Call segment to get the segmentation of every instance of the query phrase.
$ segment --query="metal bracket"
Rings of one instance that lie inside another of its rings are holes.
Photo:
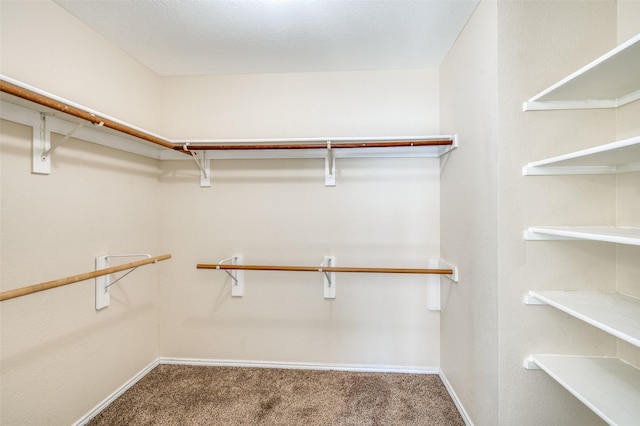
[[[231,296],[236,297],[242,297],[244,294],[244,270],[223,270],[232,278]],[[231,260],[232,265],[238,265],[242,264],[242,256],[239,255],[220,260],[217,264],[221,264],[227,261]],[[217,269],[221,269],[218,266]]]
[[[135,270],[138,267],[134,267],[113,281],[111,281],[111,274],[101,276],[95,278],[96,311],[102,309],[110,305],[110,287]],[[96,257],[96,270],[108,268],[109,266],[109,258],[120,257],[146,257],[151,258],[151,254],[123,254],[121,255],[107,255]]]
[[[49,151],[51,147],[50,138],[50,133],[47,129],[47,115],[44,113],[40,113],[38,124],[34,123],[33,127],[32,150],[32,173],[37,174],[50,174],[51,170],[51,160],[50,156],[43,156],[43,153]]]
[[[327,141],[327,153],[325,159],[325,186],[336,186],[335,163],[335,157],[331,145],[331,141]]]
[[[211,187],[211,182],[210,178],[211,176],[211,160],[207,158],[206,151],[202,151],[202,159],[199,159],[195,151],[191,151],[188,147],[189,143],[188,142],[183,145],[183,149],[191,154],[198,167],[200,171],[200,178],[201,176],[200,185],[202,187]]]
[[[335,299],[336,295],[336,272],[331,272],[323,271],[323,267],[332,267],[336,266],[335,262],[336,260],[335,256],[324,256],[324,262],[320,265],[319,272],[323,272],[324,276],[324,299]]]

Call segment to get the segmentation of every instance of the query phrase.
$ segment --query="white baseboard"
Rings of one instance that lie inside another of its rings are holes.
[[[113,393],[101,402],[76,422],[72,426],[82,426],[89,422],[92,418],[96,416],[131,387],[145,376],[159,364],[159,359],[155,360],[141,370]]]
[[[243,367],[297,369],[367,372],[418,374],[439,374],[445,380],[438,368],[424,367],[344,364],[301,363],[285,362],[251,361],[181,358],[160,357],[148,365],[76,422],[72,426],[83,426],[147,374],[158,365],[181,365],[214,366]],[[460,409],[455,395],[445,381],[447,388],[457,406]]]
[[[440,369],[439,376],[452,399],[462,418],[466,425],[467,426],[474,426],[473,422],[471,421],[469,416],[450,383],[447,379],[444,373]]]
[[[189,365],[212,366],[246,367],[263,368],[271,368],[294,369],[344,371],[363,372],[377,372],[394,373],[417,374],[439,374],[439,368],[404,366],[368,365],[354,364],[334,364],[312,363],[279,362],[259,361],[253,361],[249,360],[245,361],[233,360],[180,358],[179,358],[160,357],[159,364]]]

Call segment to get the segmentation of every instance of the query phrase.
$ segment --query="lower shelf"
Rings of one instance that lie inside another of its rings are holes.
[[[637,425],[640,418],[640,370],[616,358],[534,354],[525,359],[525,367],[529,369],[541,369],[555,380],[610,425]]]

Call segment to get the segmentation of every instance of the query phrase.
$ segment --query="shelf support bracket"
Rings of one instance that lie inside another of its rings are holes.
[[[51,170],[51,160],[50,156],[44,156],[43,153],[50,151],[51,146],[50,137],[50,133],[47,129],[47,115],[44,113],[40,113],[38,123],[34,123],[33,129],[32,152],[32,173],[37,174],[50,174]]]
[[[540,370],[540,368],[531,355],[524,359],[523,365],[525,369],[530,370]]]
[[[104,275],[95,278],[96,311],[102,309],[110,305],[110,287],[138,268],[134,267],[113,281],[111,281],[111,275]],[[109,268],[109,259],[116,257],[144,257],[151,258],[151,254],[123,254],[121,255],[107,255],[96,257],[96,270]]]
[[[55,144],[50,146],[49,148],[42,152],[41,157],[42,161],[46,161],[46,159],[50,157],[53,152],[76,133],[83,127],[85,126],[85,122],[79,124],[62,138],[62,139]]]
[[[324,267],[334,267],[336,266],[335,262],[336,260],[335,256],[325,256],[322,264],[320,265],[319,272],[323,272],[324,276],[324,299],[336,299],[336,272],[328,272],[323,270]]]
[[[201,176],[200,185],[202,187],[210,187],[211,185],[210,177],[211,173],[211,160],[207,158],[206,151],[202,151],[202,159],[199,159],[197,153],[194,151],[188,149],[189,142],[186,142],[183,147],[184,151],[190,153],[200,171],[200,178]]]
[[[244,270],[232,270],[230,271],[225,269],[224,272],[228,274],[232,280],[231,293],[231,297],[242,297],[244,294]],[[242,256],[237,255],[229,258],[223,259],[218,262],[218,264],[222,264],[227,261],[231,261],[232,265],[242,265]],[[221,269],[217,265],[216,269]]]
[[[523,302],[528,305],[545,305],[548,304],[538,298],[530,292],[528,292],[528,293],[524,295]]]
[[[325,159],[325,186],[336,186],[335,165],[335,157],[331,145],[331,141],[327,141],[327,153]]]

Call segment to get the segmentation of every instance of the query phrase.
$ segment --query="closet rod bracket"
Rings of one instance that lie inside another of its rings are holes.
[[[137,269],[137,266],[130,269],[119,277],[112,281],[111,278],[111,274],[99,276],[95,278],[96,310],[102,309],[110,305],[110,287]],[[105,269],[110,267],[108,259],[120,257],[144,257],[151,258],[151,254],[120,254],[118,255],[107,255],[96,257],[96,270]],[[157,263],[156,259],[153,263]]]
[[[231,290],[231,297],[240,297],[244,296],[244,270],[230,270],[224,269],[224,272],[228,274],[232,281]],[[223,259],[219,261],[216,269],[220,270],[220,265],[230,260],[232,265],[242,265],[242,255],[236,255],[229,258]]]
[[[325,256],[323,262],[320,266],[319,272],[323,272],[324,276],[323,280],[324,284],[324,299],[336,299],[336,272],[328,272],[323,270],[324,267],[336,267],[336,256]]]
[[[331,145],[331,141],[327,141],[327,150],[325,160],[325,186],[336,186],[336,179],[335,170],[336,172],[335,163],[335,156]]]
[[[183,146],[183,150],[191,155],[194,160],[200,171],[200,187],[211,187],[211,160],[207,158],[207,154],[205,150],[202,150],[202,159],[199,158],[197,152],[189,149],[189,142],[186,142]]]

